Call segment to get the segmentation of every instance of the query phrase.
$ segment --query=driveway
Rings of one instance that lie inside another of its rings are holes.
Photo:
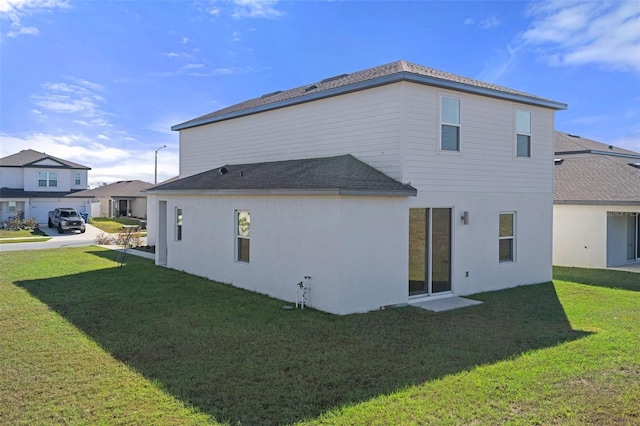
[[[40,229],[52,238],[51,240],[44,242],[16,243],[14,244],[8,243],[4,244],[0,244],[0,252],[5,251],[27,250],[40,249],[47,249],[74,246],[85,246],[94,245],[97,237],[102,231],[90,224],[86,224],[86,232],[82,234],[74,232],[67,232],[63,234],[59,234],[56,228],[49,229],[46,223],[39,225]]]

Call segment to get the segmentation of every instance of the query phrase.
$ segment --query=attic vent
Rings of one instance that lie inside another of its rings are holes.
[[[222,175],[223,175],[227,173],[228,171],[229,170],[225,167],[222,167],[219,172],[221,176]]]
[[[581,138],[581,136],[571,134],[567,134],[567,136],[574,138]]]
[[[265,98],[273,96],[277,94],[282,93],[282,91],[278,90],[280,91],[276,91],[262,95],[261,98]]]
[[[629,163],[629,165],[631,165],[633,167],[640,169],[640,162],[636,163]]]
[[[318,88],[318,86],[314,84],[312,85],[311,85],[305,88],[305,92],[307,92]]]
[[[320,84],[321,83],[325,83],[336,80],[340,79],[349,75],[350,74],[342,74],[335,76],[331,77],[321,80]]]
[[[554,163],[555,165],[559,165],[563,163],[564,159],[560,158],[556,158],[555,160],[554,158]]]

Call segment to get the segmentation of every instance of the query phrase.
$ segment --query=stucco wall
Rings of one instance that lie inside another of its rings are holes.
[[[554,209],[553,242],[553,265],[591,268],[605,268],[609,266],[617,266],[626,264],[626,216],[615,216],[617,214],[628,212],[640,212],[640,206],[600,205],[581,205],[555,204]],[[608,224],[612,232],[608,232]]]
[[[296,284],[311,275],[308,305],[329,312],[340,314],[370,311],[383,305],[407,302],[408,227],[407,199],[397,197],[279,196],[175,196],[167,199],[167,241],[168,251],[167,266],[268,295],[291,302],[295,302]],[[251,215],[250,242],[250,264],[235,261],[235,210],[248,210]],[[175,241],[175,211],[179,207],[183,211],[183,241]],[[163,201],[163,197],[157,196],[157,202]]]
[[[472,192],[462,193],[419,192],[417,197],[408,199],[411,208],[453,208],[452,231],[452,292],[456,295],[466,295],[522,285],[546,282],[552,279],[551,255],[552,249],[552,203],[551,194],[523,194],[479,193]],[[501,212],[516,212],[515,262],[499,262],[499,216]],[[463,224],[461,218],[464,211],[469,211],[469,224]]]

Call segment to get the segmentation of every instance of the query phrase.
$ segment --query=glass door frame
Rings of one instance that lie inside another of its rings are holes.
[[[453,286],[453,264],[454,240],[453,236],[454,232],[454,207],[429,207],[427,208],[410,208],[409,219],[409,298],[416,298],[428,296],[430,297],[451,294]],[[434,270],[433,257],[434,230],[433,215],[434,210],[449,210],[448,249],[448,257],[446,261],[448,270],[448,282],[444,285],[449,288],[434,292],[433,285]],[[412,285],[420,284],[422,280],[411,280],[412,258],[412,236],[411,211],[425,211],[424,250],[423,264],[418,266],[424,269],[424,286],[420,289],[412,291]]]

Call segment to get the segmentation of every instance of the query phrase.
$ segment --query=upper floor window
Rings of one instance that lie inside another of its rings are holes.
[[[446,97],[441,97],[441,149],[449,151],[460,151],[460,100]]]
[[[528,111],[520,110],[516,110],[516,157],[531,157],[531,113]]]
[[[181,208],[176,208],[176,219],[175,236],[175,240],[177,241],[181,241],[182,239],[183,213],[183,212]]]
[[[38,172],[38,187],[58,187],[58,172]]]
[[[79,172],[74,172],[74,185],[79,186],[77,185],[81,185],[81,173]]]
[[[246,211],[236,211],[236,235],[237,255],[236,260],[239,262],[249,263],[250,257],[250,212]]]

